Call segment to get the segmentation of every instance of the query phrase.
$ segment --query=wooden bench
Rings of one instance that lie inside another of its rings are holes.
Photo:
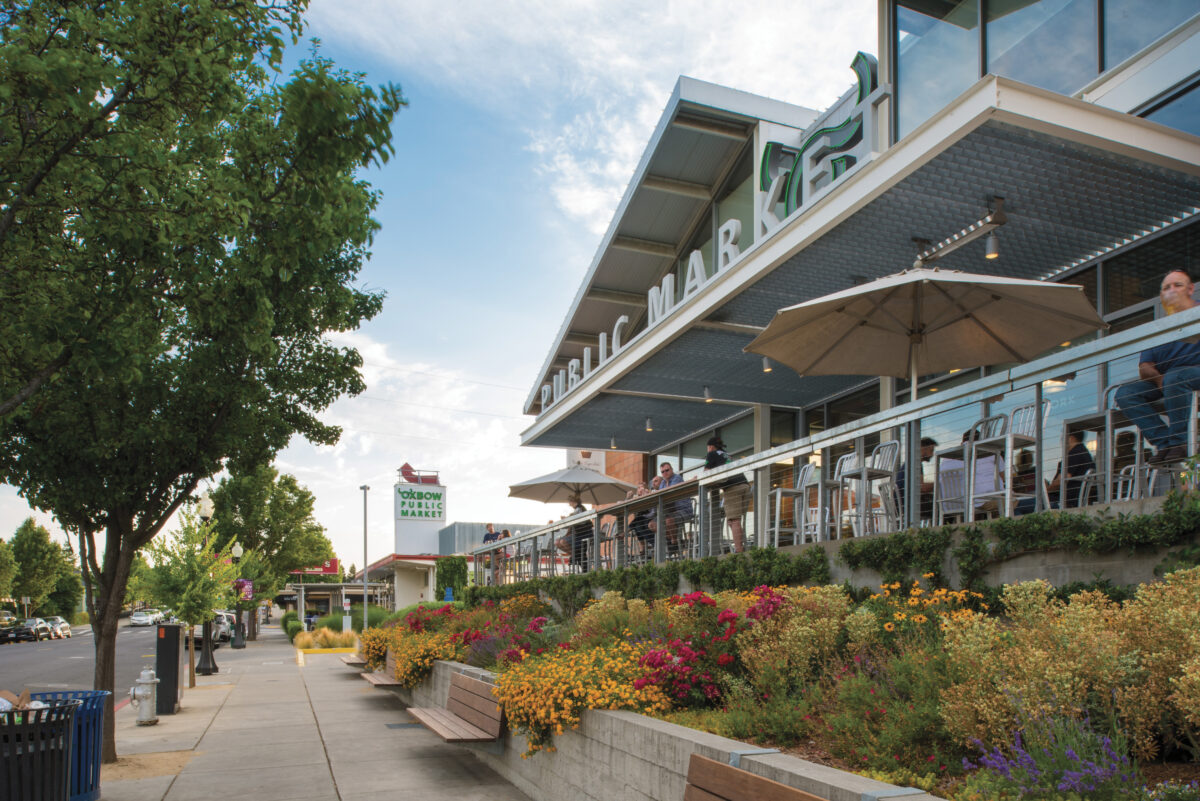
[[[492,685],[457,672],[453,677],[446,708],[409,708],[408,712],[446,742],[492,742],[499,738],[504,728],[502,711],[492,692]]]
[[[364,672],[360,675],[370,683],[375,686],[395,686],[401,684],[393,677],[381,672]]]
[[[733,766],[692,753],[683,801],[826,801],[826,799],[757,775]]]
[[[340,660],[349,666],[358,668],[366,666],[367,662],[362,656],[356,653],[357,654],[345,654],[341,655]]]

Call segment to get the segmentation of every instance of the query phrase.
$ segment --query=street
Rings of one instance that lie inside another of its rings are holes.
[[[69,639],[0,644],[0,688],[18,693],[27,686],[32,692],[41,691],[93,688],[94,656],[93,634],[89,625],[72,627],[74,636]],[[131,627],[123,621],[117,636],[115,682],[116,702],[120,701],[145,665],[154,666],[157,626]],[[225,648],[221,648],[216,653],[217,664]]]

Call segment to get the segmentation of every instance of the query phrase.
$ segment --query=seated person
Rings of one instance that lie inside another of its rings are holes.
[[[1079,504],[1079,495],[1082,478],[1090,471],[1095,471],[1096,465],[1089,451],[1082,443],[1082,435],[1078,432],[1069,432],[1067,439],[1068,444],[1067,467],[1067,485],[1065,493],[1065,506],[1062,502],[1062,464],[1061,460],[1052,480],[1046,482],[1047,493],[1049,497],[1051,508],[1076,508]],[[1024,498],[1016,506],[1015,515],[1023,515],[1033,512],[1036,507],[1036,498]],[[1096,499],[1096,488],[1092,487],[1084,503],[1094,503]]]
[[[585,563],[586,543],[592,538],[593,526],[590,519],[568,526],[567,533],[557,539],[556,546],[560,552],[568,555],[570,564],[581,564]],[[568,503],[573,507],[569,516],[586,513],[586,509],[583,505],[578,495],[569,496]]]
[[[674,502],[670,502],[664,505],[665,527],[665,533],[668,549],[672,552],[678,552],[679,531],[683,523],[692,516],[691,499],[681,499]],[[664,489],[684,483],[683,477],[674,471],[672,465],[668,462],[662,462],[660,466],[660,488]]]
[[[1188,456],[1186,442],[1191,393],[1200,388],[1200,346],[1186,339],[1160,345],[1142,352],[1139,358],[1139,380],[1119,387],[1115,399],[1117,407],[1139,428],[1146,440],[1157,449],[1151,463],[1164,464],[1182,461]],[[1166,273],[1160,285],[1160,303],[1168,315],[1189,309],[1196,305],[1193,280],[1184,271],[1176,269]],[[1160,403],[1166,413],[1166,422],[1158,411]]]
[[[928,520],[932,518],[933,493],[934,486],[932,481],[925,481],[922,469],[920,488],[919,515],[918,520]],[[897,472],[895,480],[895,488],[900,499],[901,509],[907,503],[906,486],[906,464],[901,464]],[[933,438],[923,437],[920,442],[920,460],[922,464],[929,461],[933,456],[938,443]]]

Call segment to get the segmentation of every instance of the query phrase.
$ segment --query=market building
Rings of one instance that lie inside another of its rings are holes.
[[[696,516],[715,521],[716,483],[739,471],[754,487],[745,525],[750,543],[770,544],[782,522],[776,518],[771,490],[791,487],[803,464],[829,467],[845,451],[867,454],[881,441],[898,440],[906,463],[916,462],[919,437],[955,444],[973,422],[1045,397],[1051,404],[1037,443],[1039,476],[1055,471],[1067,422],[1104,412],[1106,387],[1136,376],[1138,350],[1200,331],[1200,316],[1188,312],[1166,321],[1156,303],[1160,277],[1169,268],[1200,271],[1200,1],[1148,3],[1125,0],[1033,0],[1025,2],[879,0],[878,58],[860,52],[847,67],[849,90],[824,112],[680,77],[523,407],[535,420],[523,434],[523,445],[633,453],[621,475],[631,483],[652,477],[662,461],[699,484],[690,490]],[[1038,360],[919,376],[916,401],[905,379],[800,374],[746,350],[779,309],[891,275],[914,265],[1080,285],[1109,328],[1050,349]],[[716,434],[735,461],[729,469],[704,471],[705,442]],[[697,554],[729,547],[727,533],[702,538]],[[597,534],[625,525],[626,514],[594,521]],[[1099,459],[1106,434],[1091,430],[1086,445]]]

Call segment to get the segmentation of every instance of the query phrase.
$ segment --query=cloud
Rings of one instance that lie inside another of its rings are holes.
[[[855,83],[848,66],[857,50],[876,51],[875,0],[731,3],[727,0],[646,3],[629,0],[593,0],[589,2],[468,2],[449,4],[427,0],[315,0],[307,14],[315,29],[396,67],[404,81],[416,79],[455,94],[487,114],[503,118],[527,133],[529,149],[540,158],[539,174],[564,214],[596,235],[604,231],[680,74],[813,108],[826,107]]]
[[[278,471],[292,474],[316,495],[315,516],[325,528],[340,558],[356,565],[362,564],[362,494],[358,487],[369,484],[368,503],[369,552],[373,561],[394,551],[391,489],[397,480],[397,469],[406,462],[420,470],[437,470],[447,489],[447,522],[499,520],[539,523],[564,511],[506,497],[508,484],[557,469],[566,463],[562,451],[519,447],[519,435],[530,419],[515,413],[524,391],[517,388],[536,367],[518,362],[510,367],[511,387],[476,381],[471,372],[396,358],[393,348],[359,331],[330,337],[340,345],[356,347],[363,356],[368,388],[361,396],[339,400],[322,416],[323,421],[343,427],[343,436],[335,446],[315,446],[297,439],[275,460]]]

